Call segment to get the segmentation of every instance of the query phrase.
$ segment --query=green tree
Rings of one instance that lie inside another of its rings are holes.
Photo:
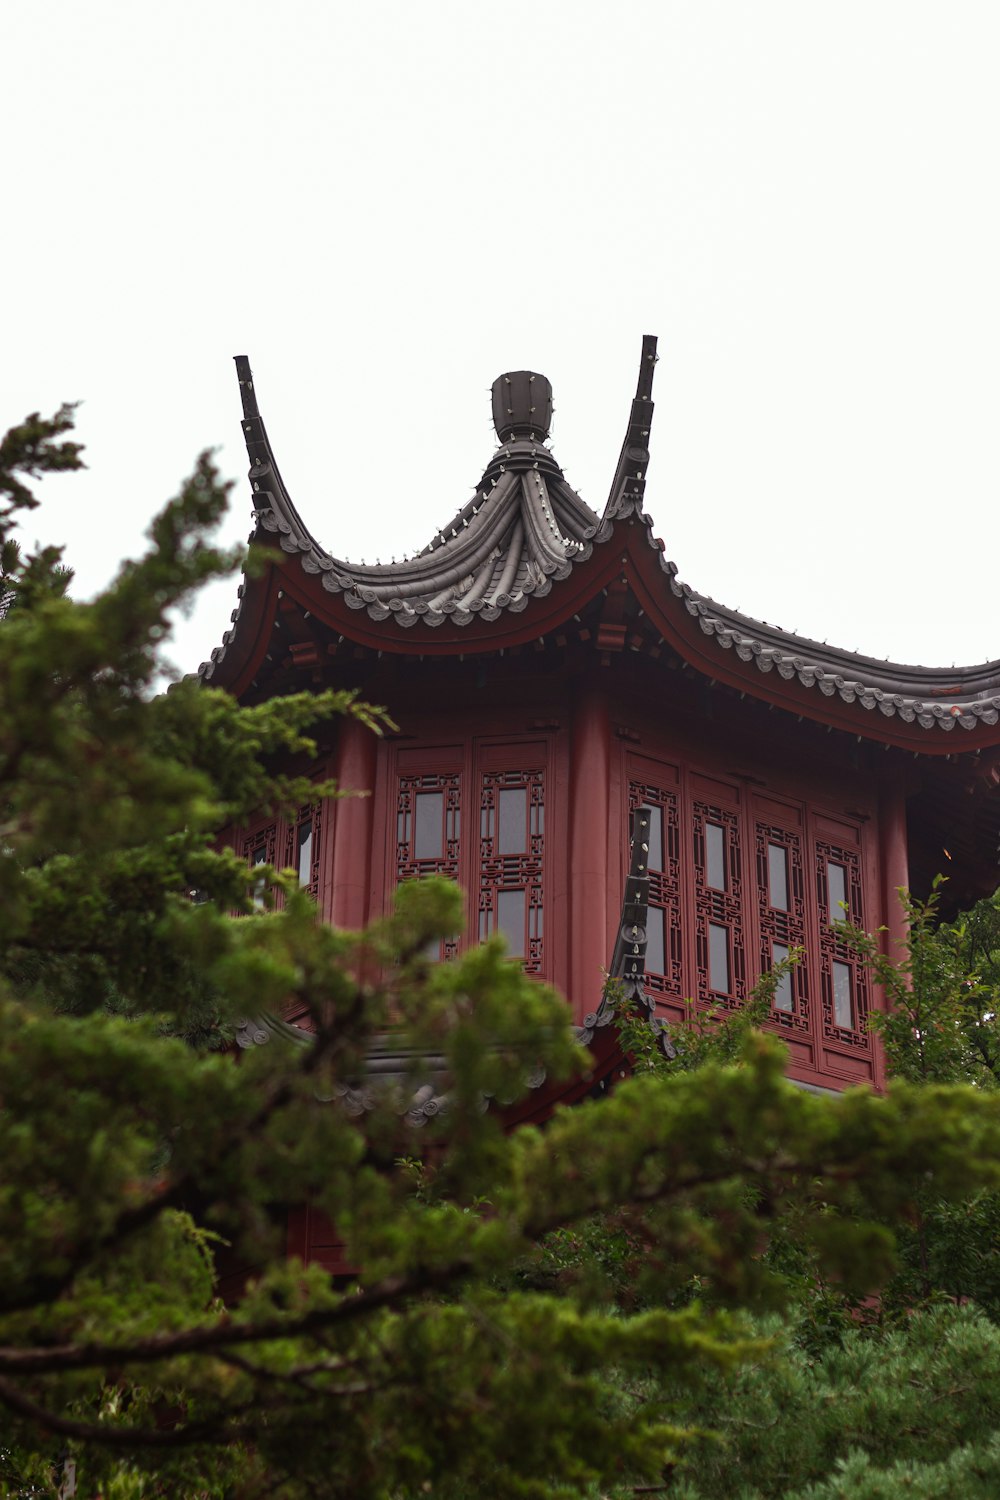
[[[783,1316],[756,1322],[762,1352],[727,1372],[709,1372],[697,1382],[619,1380],[623,1402],[670,1401],[684,1425],[707,1434],[684,1455],[670,1490],[682,1500],[893,1500],[897,1497],[992,1496],[1000,1490],[1000,1424],[994,1367],[1000,1347],[1000,1196],[981,1190],[957,1200],[943,1200],[933,1179],[916,1187],[905,1222],[895,1224],[895,1269],[877,1300],[864,1302],[841,1279],[829,1279],[794,1214],[772,1225],[760,1258],[775,1271],[786,1302]],[[995,1096],[997,1080],[992,1064],[997,1002],[997,904],[990,899],[948,925],[937,922],[937,891],[923,904],[906,898],[910,934],[904,951],[886,959],[877,936],[843,929],[888,995],[890,1007],[875,1020],[885,1042],[890,1075],[917,1084],[972,1081],[978,1090]],[[661,1060],[641,1025],[628,1026],[646,1066],[668,1071],[730,1057],[754,1015],[721,1016],[718,1026],[702,1027],[691,1046],[677,1035],[677,1057]]]
[[[313,753],[333,714],[354,714],[377,733],[384,716],[344,692],[299,695],[251,709],[187,682],[153,694],[170,610],[236,561],[208,540],[227,497],[208,456],[152,525],[150,549],[89,604],[67,598],[57,549],[25,554],[9,545],[34,477],[80,464],[67,410],[48,423],[32,417],[0,446],[0,550],[9,607],[0,631],[0,1398],[13,1476],[2,1476],[8,1493],[56,1494],[74,1463],[77,1494],[410,1496],[435,1491],[551,1497],[627,1476],[656,1485],[697,1431],[677,1390],[762,1351],[733,1310],[775,1287],[756,1252],[786,1219],[828,1273],[865,1287],[892,1265],[892,1231],[930,1178],[943,1201],[1000,1184],[1000,1098],[953,1087],[902,1087],[884,1102],[861,1091],[834,1102],[786,1085],[780,1046],[749,1035],[738,1058],[664,1076],[653,1069],[536,1130],[506,1134],[484,1099],[517,1099],[541,1063],[554,1078],[585,1066],[562,1002],[489,944],[446,966],[426,961],[427,940],[455,930],[457,893],[435,881],[401,890],[395,915],[361,936],[327,929],[288,872],[261,870],[271,910],[258,911],[244,864],[215,845],[218,829],[268,808],[292,808],[329,791],[279,768]],[[660,1263],[686,1267],[688,1290],[625,1313],[582,1284],[549,1289],[520,1275],[546,1234],[637,1204]],[[346,1287],[284,1258],[281,1228],[288,1209],[308,1203],[330,1216],[360,1273]],[[362,1079],[371,1038],[391,1023],[415,1062],[413,1079],[356,1119],[336,1105],[338,1092]],[[246,1008],[275,1013],[293,999],[316,1028],[310,1045],[264,1047],[236,1062],[219,1049]],[[404,1105],[426,1057],[435,1056],[450,1104],[415,1143]],[[215,1300],[212,1257],[221,1240],[261,1272],[236,1308]],[[657,1399],[623,1402],[612,1374],[660,1382]]]
[[[678,1500],[838,1500],[888,1500],[916,1495],[922,1500],[996,1496],[1000,1487],[1000,1329],[975,1309],[939,1305],[877,1335],[855,1327],[817,1353],[805,1351],[788,1328],[770,1328],[777,1334],[765,1357],[746,1361],[727,1379],[710,1374],[688,1398],[686,1416],[712,1430],[713,1436],[693,1449],[673,1491]]]

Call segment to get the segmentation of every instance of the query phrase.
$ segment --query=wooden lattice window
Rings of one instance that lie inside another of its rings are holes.
[[[276,855],[277,827],[274,822],[260,828],[243,840],[243,857],[250,868],[267,865],[274,866]],[[265,887],[263,878],[259,878],[252,883],[253,906],[261,911],[265,906]]]
[[[300,809],[295,820],[289,828],[285,864],[296,872],[300,886],[314,897],[318,897],[320,880],[320,856],[322,839],[324,804],[314,804]]]
[[[542,971],[544,935],[543,926],[544,781],[542,771],[507,770],[486,772],[482,778],[480,817],[479,935],[481,941],[494,932],[504,932],[511,957],[523,958],[526,971],[536,973]]]
[[[846,849],[825,841],[815,843],[815,867],[820,929],[820,973],[824,1035],[833,1041],[867,1049],[871,1046],[867,1030],[867,1019],[870,1007],[870,983],[865,968],[833,929],[832,923],[846,921],[859,928],[864,927],[860,858],[856,850]]]
[[[399,778],[397,803],[396,880],[401,881],[436,874],[457,881],[459,877],[461,827],[461,779],[458,772],[404,775]],[[457,953],[457,939],[450,939],[441,944],[439,955],[449,959]]]
[[[694,828],[695,923],[697,991],[700,1000],[734,1006],[745,1001],[747,990],[739,819],[735,811],[706,802],[696,801],[693,806]]]
[[[804,946],[806,913],[801,845],[797,834],[781,827],[757,822],[755,832],[760,973],[766,973],[780,961],[788,957],[792,948]],[[788,1031],[809,1030],[809,978],[806,964],[800,963],[779,982],[773,1001],[772,1016],[775,1023]]]
[[[629,813],[643,806],[650,814],[648,848],[649,899],[645,964],[645,984],[648,991],[679,995],[683,993],[682,942],[680,915],[680,842],[678,801],[673,793],[651,783],[632,781],[629,788]]]

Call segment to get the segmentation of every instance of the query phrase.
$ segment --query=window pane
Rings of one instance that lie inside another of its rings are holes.
[[[497,853],[503,855],[527,853],[527,788],[523,788],[500,789],[498,793],[498,820]]]
[[[829,910],[829,919],[831,923],[848,919],[848,913],[845,909],[847,897],[846,886],[846,873],[843,866],[832,862],[827,862],[827,879]]]
[[[260,877],[253,884],[252,898],[254,907],[261,909],[265,906],[265,883],[264,878]],[[251,861],[253,868],[267,863],[267,850],[266,845],[261,845],[253,850]]]
[[[647,943],[645,963],[646,970],[651,973],[661,975],[665,973],[665,913],[661,907],[649,906],[647,918]]]
[[[725,835],[722,826],[707,822],[705,826],[707,884],[710,888],[722,891],[727,889],[725,862]]]
[[[792,977],[791,972],[786,972],[779,980],[775,990],[773,1002],[775,1009],[789,1012],[793,1012]],[[789,950],[786,945],[778,943],[772,943],[772,962],[774,966],[787,960],[789,956]]]
[[[649,870],[660,871],[664,870],[663,857],[663,816],[661,808],[644,803],[640,809],[649,819],[646,840],[648,850],[646,863]]]
[[[413,857],[417,859],[437,859],[443,855],[443,826],[444,794],[440,792],[419,792],[415,798],[415,821]]]
[[[729,938],[728,928],[719,924],[709,923],[709,985],[711,990],[730,993]]]
[[[496,927],[507,937],[509,956],[514,957],[525,957],[525,934],[526,892],[522,890],[501,890],[496,893]]]
[[[782,846],[768,843],[769,903],[772,908],[787,911],[789,907],[788,903],[787,850]]]
[[[852,989],[852,973],[850,965],[835,960],[832,965],[834,1009],[834,1017],[835,1025],[847,1029],[853,1029],[854,1023]]]
[[[313,824],[311,819],[299,825],[297,832],[297,873],[300,884],[306,886],[311,882],[312,870]]]

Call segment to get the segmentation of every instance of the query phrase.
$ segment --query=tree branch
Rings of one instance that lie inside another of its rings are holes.
[[[0,1348],[0,1371],[29,1374],[61,1372],[107,1366],[153,1363],[188,1354],[220,1350],[236,1345],[310,1335],[322,1329],[340,1325],[402,1303],[430,1291],[439,1291],[455,1284],[475,1269],[472,1260],[457,1261],[439,1270],[408,1277],[398,1276],[389,1278],[330,1307],[318,1308],[295,1318],[277,1317],[252,1323],[236,1323],[227,1314],[216,1323],[169,1334],[155,1335],[124,1344],[98,1343],[18,1349],[12,1347]]]
[[[63,1416],[37,1403],[13,1383],[0,1376],[0,1402],[19,1415],[58,1435],[118,1448],[150,1447],[163,1448],[179,1447],[209,1441],[215,1443],[251,1439],[255,1434],[255,1428],[247,1423],[226,1425],[233,1412],[228,1412],[217,1417],[170,1428],[117,1427],[107,1423],[93,1423]]]

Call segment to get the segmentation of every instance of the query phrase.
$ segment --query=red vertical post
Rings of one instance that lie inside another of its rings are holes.
[[[343,722],[336,759],[336,778],[341,791],[366,794],[345,796],[338,801],[334,826],[331,890],[329,908],[324,914],[334,926],[358,930],[367,923],[373,836],[373,816],[377,745],[376,735],[348,716]]]
[[[908,925],[898,893],[900,887],[909,888],[909,877],[905,798],[900,786],[883,783],[879,794],[879,847],[882,882],[881,891],[884,923],[886,927],[886,951],[892,960],[898,960],[904,955],[901,945],[908,937]]]
[[[908,846],[906,822],[905,797],[900,786],[883,781],[879,789],[878,820],[882,915],[886,931],[884,935],[885,952],[892,961],[899,962],[904,956],[904,947],[908,934],[908,924],[898,892],[900,888],[909,888]],[[877,1088],[883,1088],[885,1079],[885,1057],[880,1039],[875,1038],[875,1069],[873,1082]],[[885,1006],[884,993],[877,992],[877,1005]]]
[[[608,946],[608,855],[609,833],[610,723],[606,701],[601,693],[588,688],[576,702],[572,729],[571,762],[570,931],[570,1001],[576,1021],[597,1008],[601,997],[603,977],[611,956]]]

